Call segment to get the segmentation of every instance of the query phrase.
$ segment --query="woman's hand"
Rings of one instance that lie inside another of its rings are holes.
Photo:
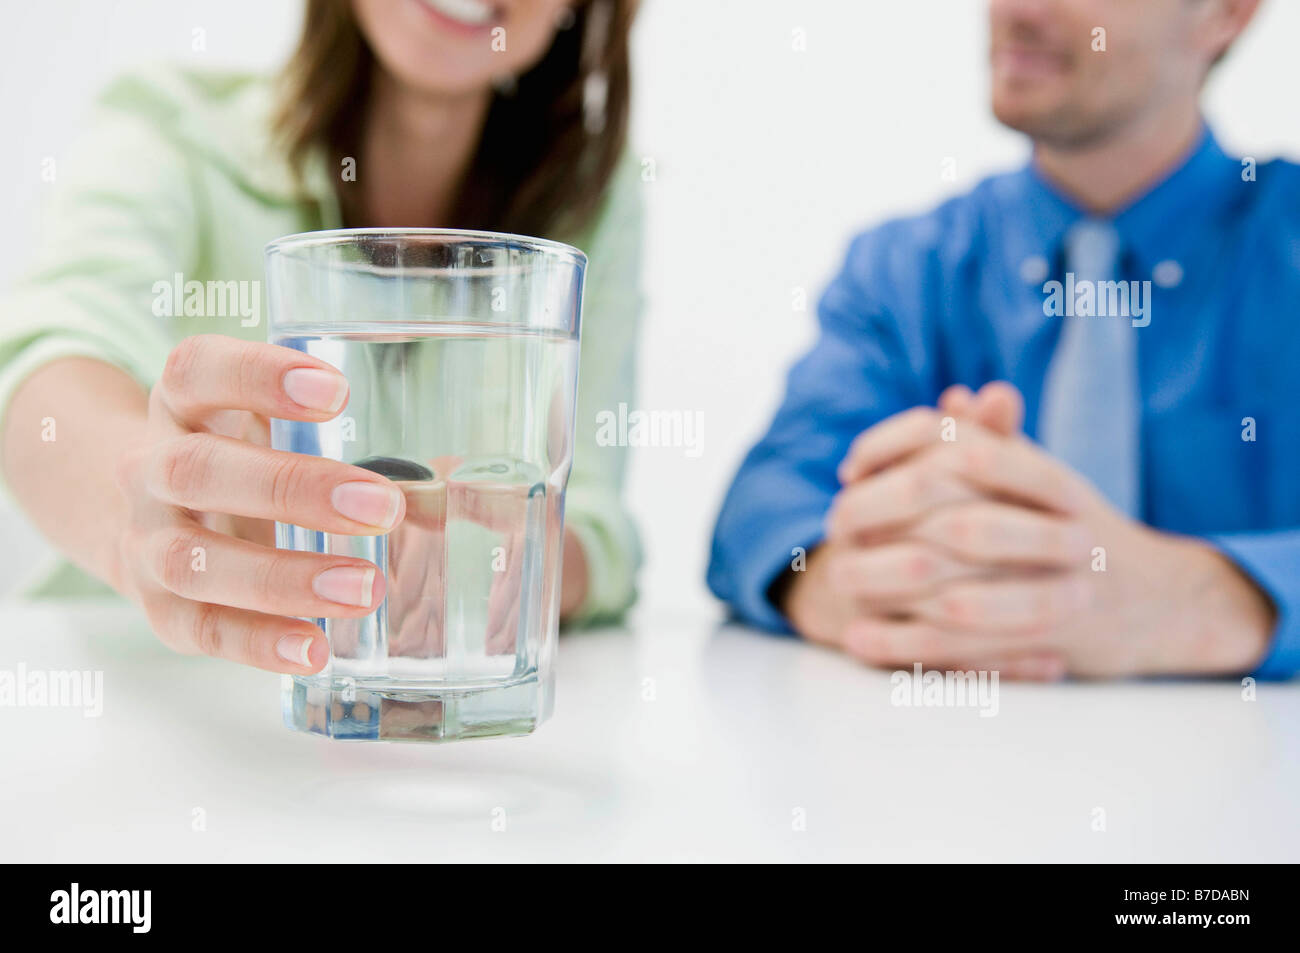
[[[305,674],[319,670],[330,655],[326,638],[317,626],[296,617],[361,617],[375,610],[384,598],[385,580],[375,564],[360,559],[273,549],[274,520],[324,532],[358,536],[385,534],[403,519],[404,496],[390,480],[371,471],[328,459],[268,449],[266,420],[271,417],[320,423],[336,416],[348,400],[347,380],[329,364],[288,348],[213,335],[187,337],[171,353],[161,378],[150,394],[145,440],[122,453],[116,476],[128,512],[109,574],[113,586],[142,607],[161,641],[178,652],[207,654],[282,673]]]

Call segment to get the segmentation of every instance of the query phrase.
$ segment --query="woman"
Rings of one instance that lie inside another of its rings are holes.
[[[315,673],[329,657],[323,633],[300,617],[356,617],[373,611],[384,598],[384,579],[361,560],[274,550],[274,520],[358,535],[387,531],[403,519],[401,496],[383,475],[339,462],[268,450],[266,418],[330,420],[347,399],[347,383],[334,368],[298,352],[267,345],[259,311],[263,244],[281,235],[324,227],[437,226],[509,231],[567,240],[589,253],[576,450],[567,499],[561,614],[571,621],[613,616],[630,604],[637,550],[634,532],[619,500],[624,452],[595,445],[595,413],[630,398],[640,228],[636,171],[622,155],[628,99],[627,39],[633,0],[308,0],[303,38],[278,85],[257,77],[169,72],[127,76],[103,94],[82,160],[61,168],[37,261],[0,308],[0,402],[4,474],[9,491],[66,558],[32,593],[59,596],[115,589],[141,606],[164,644],[289,674]],[[194,281],[220,285],[226,306],[208,314],[169,293]],[[203,572],[191,565],[195,546],[205,551]]]

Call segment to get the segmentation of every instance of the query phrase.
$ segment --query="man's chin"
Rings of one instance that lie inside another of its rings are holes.
[[[999,97],[995,95],[992,102],[992,108],[995,118],[1003,125],[1037,140],[1054,141],[1072,138],[1067,117],[1067,110],[1058,105],[1026,102],[1016,97]]]

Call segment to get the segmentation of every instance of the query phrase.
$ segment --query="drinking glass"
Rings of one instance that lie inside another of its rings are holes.
[[[277,523],[277,546],[298,551],[358,557],[374,562],[387,578],[387,597],[375,612],[361,618],[315,618],[331,645],[328,665],[316,676],[285,676],[282,713],[289,727],[341,739],[440,741],[531,732],[553,709],[553,658],[558,625],[565,487],[571,466],[585,254],[561,243],[498,233],[421,229],[356,229],[304,233],[275,240],[266,249],[270,341],[326,361],[341,371],[351,384],[348,403],[336,418],[324,423],[272,420],[272,447],[337,460],[378,472],[395,482],[406,498],[405,519],[386,535],[348,536]]]

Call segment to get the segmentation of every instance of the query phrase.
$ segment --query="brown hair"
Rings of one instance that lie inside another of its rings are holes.
[[[506,231],[539,236],[570,235],[584,225],[598,206],[624,146],[630,97],[628,36],[637,0],[582,0],[571,10],[572,22],[557,31],[550,48],[534,66],[518,78],[512,91],[495,91],[478,146],[449,221],[437,225]],[[336,168],[341,156],[355,155],[375,59],[356,23],[348,0],[307,0],[302,37],[285,70],[282,98],[274,123],[296,171],[312,150],[322,146]]]

